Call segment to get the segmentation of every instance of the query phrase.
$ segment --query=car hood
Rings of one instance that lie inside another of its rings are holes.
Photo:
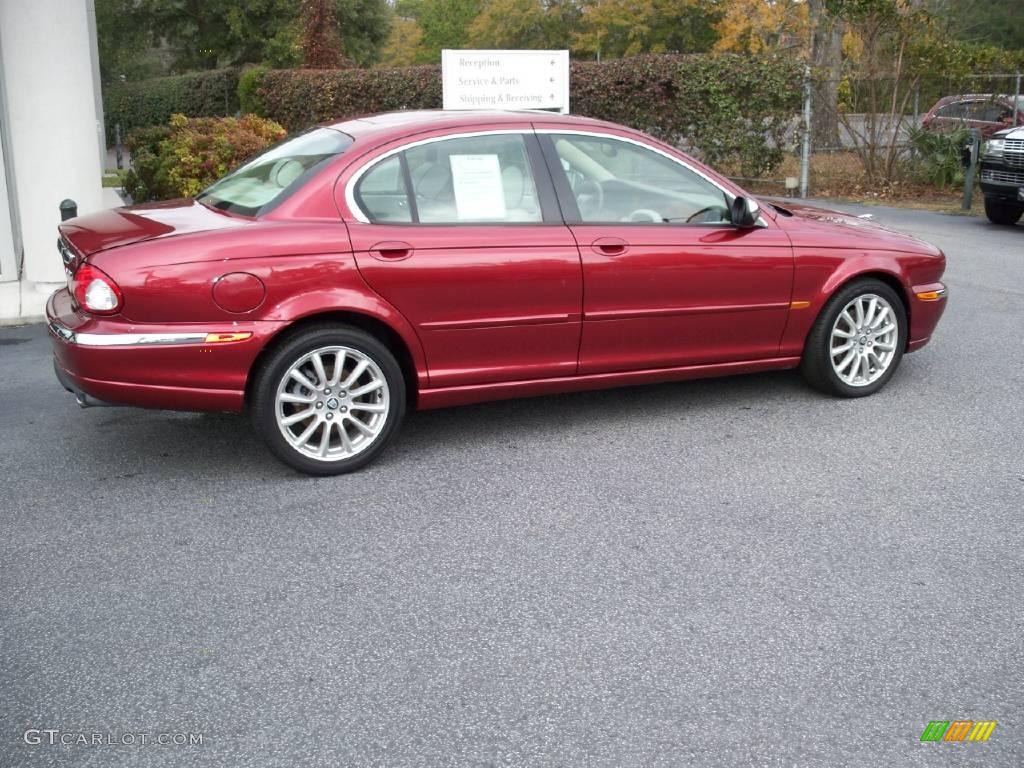
[[[82,256],[87,257],[94,253],[116,247],[144,241],[191,233],[244,226],[251,223],[251,219],[235,216],[209,208],[189,199],[185,199],[116,208],[74,218],[59,225],[60,232]]]
[[[993,134],[990,138],[1009,139],[1024,139],[1024,126],[1019,126],[1015,127],[1010,127],[999,131]]]
[[[936,255],[940,255],[939,249],[923,240],[882,226],[871,218],[846,213],[830,209],[817,207],[785,199],[776,201],[777,206],[792,214],[791,216],[781,215],[776,218],[777,222],[790,233],[795,245],[804,245],[800,233],[805,231],[817,245],[823,237],[836,237],[841,241],[836,244],[848,248],[852,237],[860,240],[869,239],[873,241],[872,246],[880,249]]]

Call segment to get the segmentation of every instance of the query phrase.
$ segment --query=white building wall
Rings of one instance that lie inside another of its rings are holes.
[[[17,280],[17,261],[15,251],[15,241],[12,220],[10,214],[12,201],[10,199],[7,186],[3,139],[4,121],[0,115],[0,283],[6,283]],[[5,314],[0,307],[0,315]]]
[[[55,248],[56,227],[60,220],[58,206],[62,199],[71,198],[78,203],[80,215],[104,208],[101,187],[102,169],[97,147],[99,124],[96,108],[90,30],[86,0],[0,0],[0,65],[6,94],[8,145],[12,150],[17,196],[15,207],[24,250],[24,280],[38,285],[22,285],[22,297],[30,296],[29,304],[36,304],[40,295],[44,299],[54,285],[64,282],[63,268]],[[36,314],[23,305],[21,313]]]

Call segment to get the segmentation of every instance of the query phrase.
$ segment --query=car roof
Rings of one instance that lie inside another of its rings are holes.
[[[343,132],[360,141],[367,140],[385,141],[427,131],[451,128],[468,129],[498,125],[528,129],[532,123],[564,124],[567,129],[611,128],[621,130],[623,126],[600,120],[574,115],[567,115],[541,110],[504,111],[500,110],[408,110],[362,116],[324,125]]]
[[[942,106],[947,104],[961,101],[980,100],[990,101],[1004,100],[1010,102],[1014,99],[1013,95],[990,93],[972,93],[968,94],[963,94],[946,96],[941,98],[936,102],[935,107]]]

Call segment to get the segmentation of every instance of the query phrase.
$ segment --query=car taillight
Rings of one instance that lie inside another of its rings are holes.
[[[89,264],[84,264],[74,273],[71,283],[72,294],[79,305],[88,312],[98,314],[113,314],[118,312],[121,308],[123,301],[121,290],[111,278],[101,270]]]

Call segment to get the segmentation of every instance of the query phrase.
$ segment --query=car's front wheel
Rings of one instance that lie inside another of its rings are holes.
[[[1001,225],[1015,225],[1024,213],[1024,206],[1008,202],[1001,202],[992,198],[985,198],[985,212],[988,219],[993,223]]]
[[[907,318],[903,303],[895,291],[883,282],[873,279],[859,279],[843,287],[829,300],[816,321],[807,339],[801,369],[808,382],[822,391],[844,397],[859,397],[872,394],[882,388],[894,374],[902,357],[907,337]]]
[[[395,433],[404,416],[406,399],[405,384],[400,367],[391,351],[376,338],[358,329],[346,326],[317,326],[302,331],[273,351],[258,373],[252,390],[251,415],[255,429],[273,453],[285,463],[303,472],[319,475],[341,474],[361,468],[380,454]]]

